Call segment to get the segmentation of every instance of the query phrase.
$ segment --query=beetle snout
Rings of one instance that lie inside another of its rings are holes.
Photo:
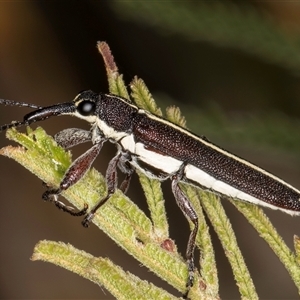
[[[76,109],[74,104],[72,103],[62,103],[60,104],[42,108],[34,111],[25,115],[24,118],[24,123],[28,124],[39,121],[45,120],[53,116],[65,115],[72,114],[74,113]]]

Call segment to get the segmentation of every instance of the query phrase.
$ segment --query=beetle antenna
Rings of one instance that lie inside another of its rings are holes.
[[[32,108],[37,109],[41,109],[42,107],[37,105],[23,102],[15,101],[4,99],[0,99],[0,104],[2,104],[6,106],[15,106]],[[29,123],[28,121],[24,121],[22,122],[18,121],[14,121],[14,122],[0,126],[0,132],[10,128],[23,126],[24,125],[28,125]]]
[[[30,125],[29,124],[28,122],[13,121],[13,122],[9,124],[5,124],[1,126],[0,127],[0,132],[8,129],[11,128],[16,127],[14,128],[26,125]]]
[[[13,106],[26,107],[38,109],[42,108],[42,107],[37,105],[28,103],[15,101],[4,99],[0,99],[0,104],[3,104],[7,106]]]

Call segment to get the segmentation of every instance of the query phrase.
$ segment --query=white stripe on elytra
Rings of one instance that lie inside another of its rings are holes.
[[[291,189],[300,194],[300,191],[286,182],[272,174],[245,160],[236,156],[233,154],[224,150],[213,144],[203,139],[184,129],[166,120],[156,116],[146,111],[139,109],[139,113],[145,114],[150,118],[161,123],[163,123],[183,133],[184,134],[189,136],[212,149],[227,156],[261,173],[281,183]]]
[[[280,210],[292,215],[300,215],[300,212],[296,212],[292,211],[272,205],[246,193],[209,175],[207,173],[192,165],[188,164],[184,169],[185,178],[191,182],[186,183],[202,188],[233,198],[271,208]],[[135,143],[133,135],[128,135],[119,142],[123,148],[128,150],[133,154],[132,165],[140,170],[150,177],[157,178],[155,175],[139,166],[138,162],[134,156],[138,157],[138,159],[171,176],[179,171],[183,163],[183,162],[168,156],[162,155],[146,149],[142,143]],[[198,182],[199,186],[196,186]]]
[[[182,161],[176,159],[169,156],[162,155],[158,153],[145,149],[144,144],[140,143],[135,143],[133,134],[128,135],[120,140],[120,143],[124,149],[128,150],[132,155],[133,157],[133,162],[134,166],[140,168],[137,161],[134,159],[134,155],[140,160],[144,162],[148,165],[165,173],[171,175],[177,172],[182,164]]]
[[[187,179],[200,185],[214,192],[214,191],[223,195],[229,196],[229,197],[237,199],[267,207],[276,210],[280,210],[291,215],[300,215],[300,212],[288,210],[283,208],[281,208],[263,201],[242,191],[214,178],[203,171],[189,164],[185,168],[185,175]]]

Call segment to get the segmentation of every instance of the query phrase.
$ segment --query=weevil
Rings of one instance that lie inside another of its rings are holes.
[[[292,215],[300,215],[300,191],[282,180],[259,167],[217,146],[204,137],[200,137],[181,127],[136,106],[124,98],[114,95],[83,91],[73,101],[45,107],[2,99],[0,104],[22,106],[37,109],[25,115],[24,120],[1,126],[1,131],[14,127],[18,127],[45,120],[51,117],[65,115],[74,116],[84,120],[91,124],[91,131],[75,128],[63,130],[55,135],[56,142],[64,148],[70,148],[82,143],[91,142],[93,146],[74,161],[64,175],[58,189],[49,189],[41,196],[45,200],[54,202],[56,206],[74,216],[84,216],[82,223],[84,227],[88,227],[98,209],[107,202],[118,186],[118,169],[126,175],[119,189],[126,194],[133,174],[136,169],[142,171],[146,176],[164,181],[169,179],[176,203],[184,214],[194,225],[189,237],[186,253],[186,259],[188,268],[187,291],[193,285],[194,277],[194,252],[196,235],[198,230],[198,217],[191,203],[178,183],[183,182],[213,192],[217,194],[283,211]],[[80,180],[89,169],[100,152],[103,144],[108,141],[114,143],[117,148],[117,154],[110,160],[106,173],[108,194],[89,210],[86,204],[81,211],[76,211],[58,200],[58,196],[65,190]]]

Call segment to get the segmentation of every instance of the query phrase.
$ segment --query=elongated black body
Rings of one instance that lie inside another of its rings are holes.
[[[1,126],[1,130],[30,124],[37,121],[41,121],[53,116],[66,115],[74,116],[85,120],[91,124],[91,131],[73,128],[61,131],[55,136],[56,142],[65,148],[69,148],[81,143],[92,142],[93,146],[74,161],[66,172],[58,189],[47,190],[42,196],[44,200],[51,200],[59,208],[75,216],[85,215],[83,224],[86,228],[93,218],[96,212],[110,197],[117,190],[117,167],[126,175],[119,189],[125,193],[128,188],[133,173],[137,168],[149,177],[164,180],[170,179],[172,191],[179,207],[185,215],[195,225],[190,235],[186,253],[186,258],[188,267],[187,292],[193,284],[194,272],[194,251],[196,235],[198,230],[198,217],[189,200],[178,183],[184,182],[221,195],[283,211],[292,215],[300,215],[300,191],[275,176],[215,145],[204,138],[198,136],[185,129],[135,106],[127,100],[117,96],[108,94],[97,94],[91,91],[81,92],[73,101],[42,108],[36,105],[0,99],[0,104],[15,105],[30,107],[38,109],[26,115],[23,121]],[[60,193],[79,181],[91,166],[106,141],[114,142],[118,148],[117,153],[109,162],[106,174],[106,178],[108,189],[107,195],[102,199],[87,213],[87,205],[78,213],[57,200]]]
[[[107,138],[111,138],[119,144],[123,151],[129,151],[132,157],[132,165],[146,172],[149,176],[158,178],[162,180],[169,178],[183,166],[183,176],[181,180],[211,191],[231,197],[276,209],[280,209],[291,214],[298,214],[300,210],[300,192],[280,179],[258,167],[228,152],[208,141],[168,121],[137,108],[120,97],[102,94],[92,94],[87,97],[94,98],[95,103],[99,102],[99,110],[95,112],[105,124],[104,127],[100,121],[98,126]]]

